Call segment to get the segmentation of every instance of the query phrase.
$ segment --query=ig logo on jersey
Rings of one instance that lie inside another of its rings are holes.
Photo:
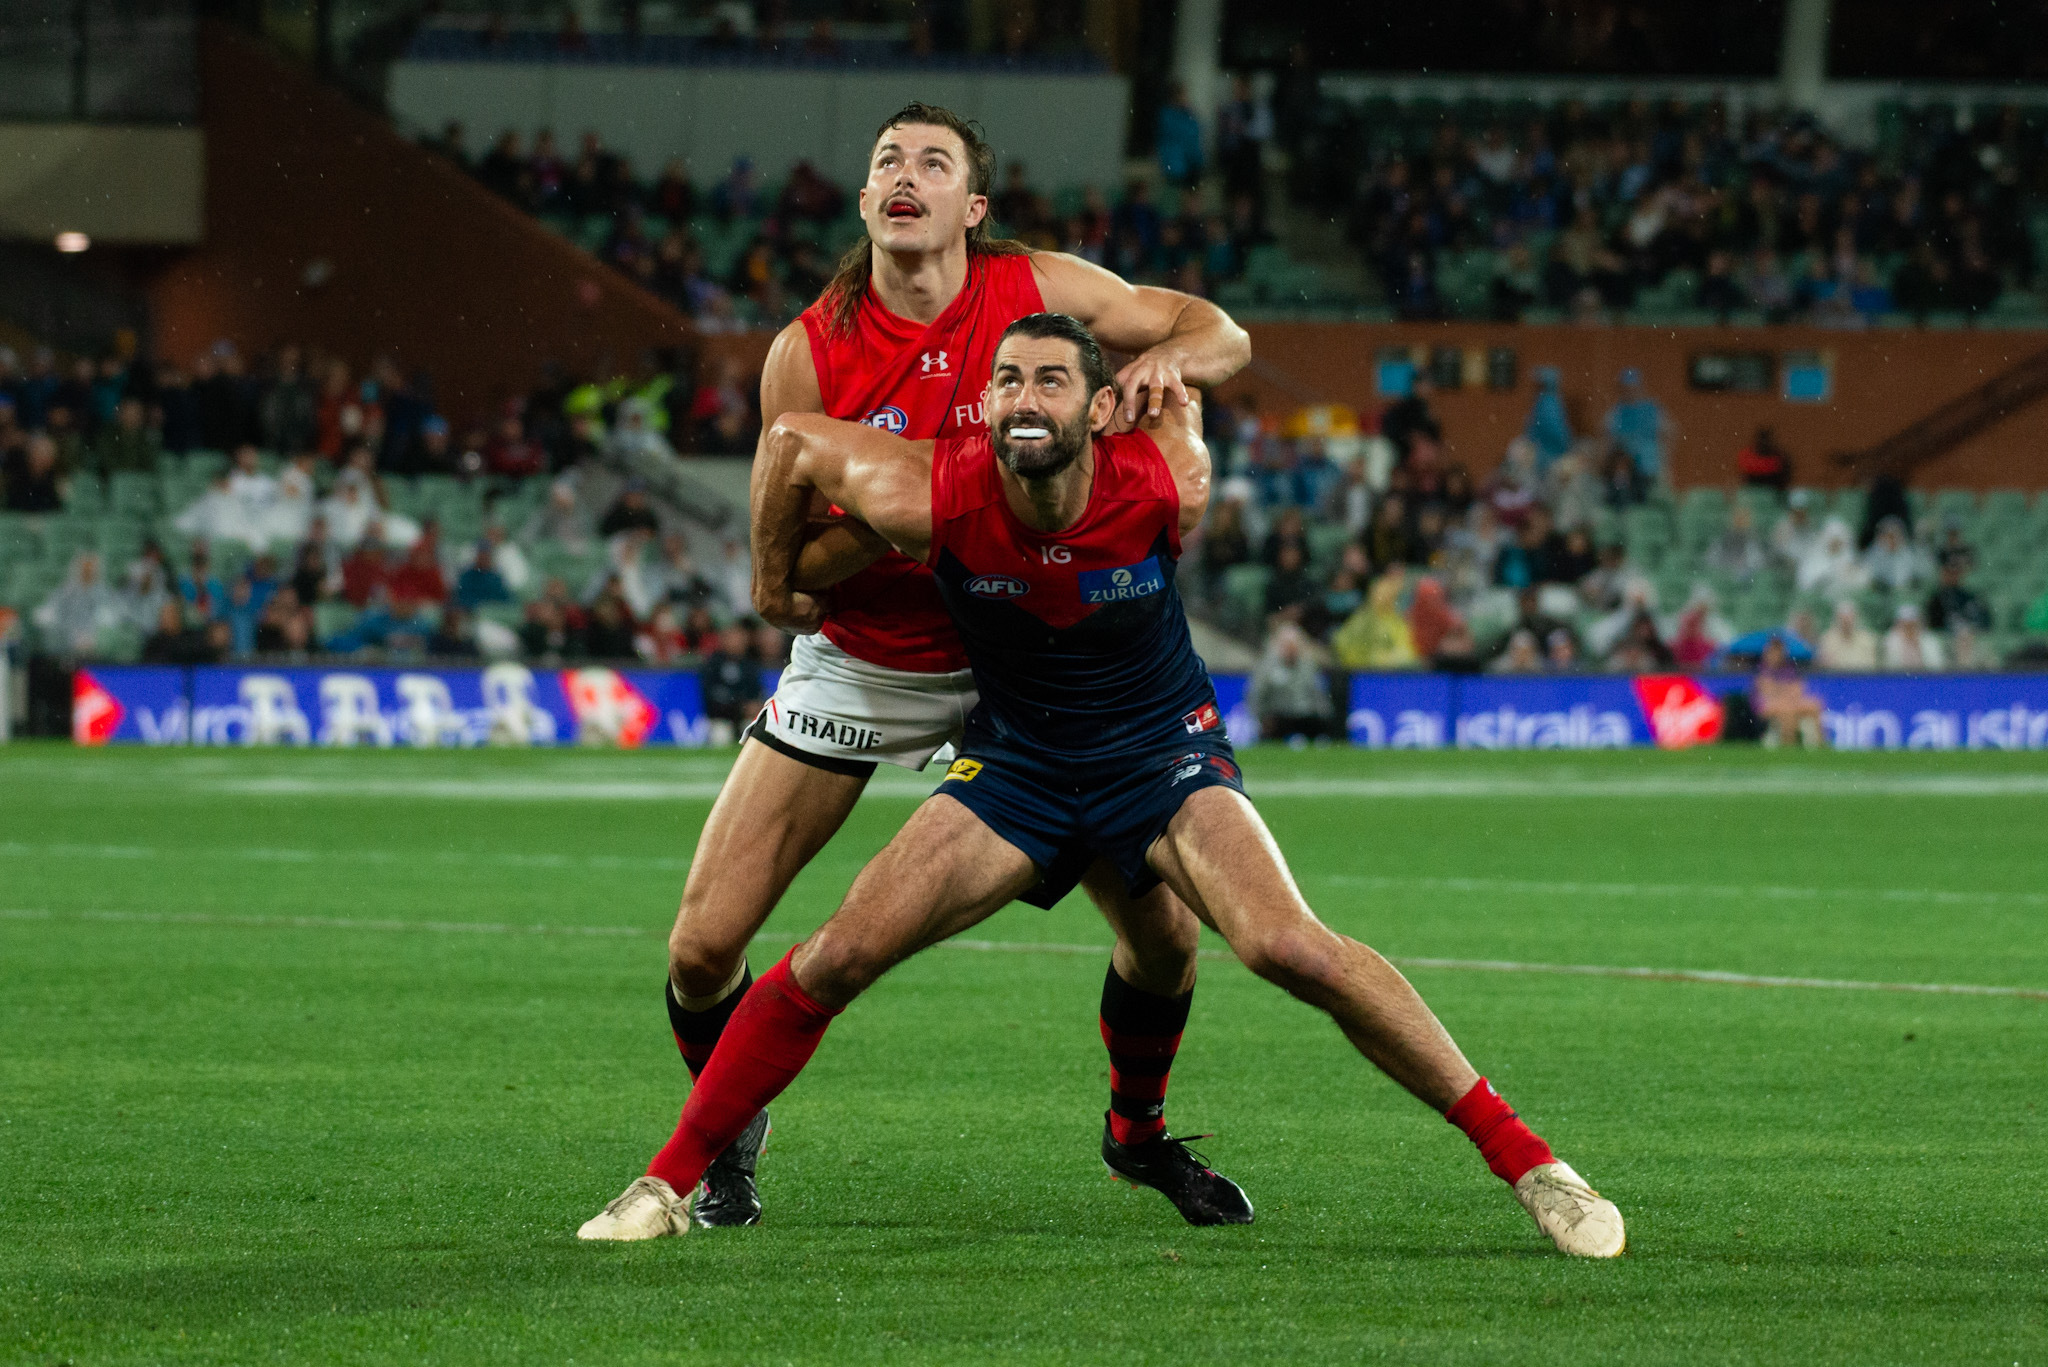
[[[861,419],[861,423],[895,434],[900,434],[907,426],[907,416],[901,408],[894,406],[888,406],[873,411]]]

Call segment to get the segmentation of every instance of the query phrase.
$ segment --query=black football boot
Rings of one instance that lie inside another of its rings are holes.
[[[745,1130],[709,1165],[697,1192],[692,1211],[694,1222],[702,1227],[746,1226],[760,1223],[762,1209],[755,1182],[756,1167],[771,1128],[765,1108],[751,1121]]]
[[[1113,1138],[1106,1115],[1101,1157],[1112,1176],[1162,1192],[1190,1225],[1252,1224],[1254,1209],[1241,1187],[1209,1167],[1205,1158],[1187,1147],[1190,1141],[1164,1134],[1143,1143],[1124,1145]],[[1199,1135],[1194,1140],[1213,1136]]]

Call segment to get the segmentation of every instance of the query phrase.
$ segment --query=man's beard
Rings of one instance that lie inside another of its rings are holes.
[[[1012,417],[1003,429],[992,431],[992,442],[997,456],[1011,472],[1027,480],[1047,479],[1057,475],[1074,463],[1088,447],[1092,434],[1088,413],[1083,412],[1067,425],[1056,425],[1046,419]],[[1007,428],[1021,428],[1040,426],[1050,429],[1050,437],[1040,446],[1022,450],[1012,446],[1007,435]]]

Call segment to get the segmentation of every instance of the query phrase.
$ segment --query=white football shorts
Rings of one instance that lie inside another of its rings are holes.
[[[787,755],[832,771],[866,776],[877,761],[919,771],[944,749],[950,755],[979,696],[970,670],[932,674],[895,670],[854,658],[818,633],[797,637],[775,692],[745,734]]]

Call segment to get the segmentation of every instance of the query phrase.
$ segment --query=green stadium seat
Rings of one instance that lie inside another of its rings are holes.
[[[1308,527],[1307,534],[1311,562],[1326,574],[1334,570],[1343,547],[1351,538],[1348,529],[1340,524],[1316,523]]]
[[[523,621],[523,609],[518,603],[491,603],[478,606],[475,616],[480,620],[494,622],[516,632]]]
[[[422,499],[418,484],[410,477],[395,475],[382,476],[381,483],[389,510],[414,519],[432,515]]]
[[[1264,617],[1264,593],[1272,571],[1265,564],[1241,564],[1229,567],[1223,574],[1223,596],[1235,623],[1241,626],[1255,625]]]
[[[1718,487],[1702,486],[1688,489],[1680,499],[1680,515],[1700,515],[1710,511],[1719,516],[1725,517],[1729,504],[1727,493]]]
[[[321,645],[352,628],[358,617],[357,609],[345,602],[327,601],[315,605],[315,633]]]
[[[1767,532],[1770,527],[1774,525],[1784,506],[1784,501],[1781,495],[1774,489],[1746,486],[1737,491],[1735,502],[1737,506],[1748,508],[1759,530]]]
[[[831,225],[825,236],[823,246],[835,259],[865,235],[865,226],[857,213],[849,213]]]
[[[117,471],[109,479],[109,505],[116,514],[154,515],[161,507],[160,484],[156,476],[137,471]]]
[[[1929,505],[1933,516],[1938,522],[1955,521],[1960,525],[1969,526],[1974,524],[1980,514],[1980,501],[1975,491],[1964,489],[1941,489],[1933,497]]]
[[[1982,511],[1985,522],[2024,522],[2027,515],[2027,497],[2024,491],[2016,489],[1996,489],[1985,493]]]

